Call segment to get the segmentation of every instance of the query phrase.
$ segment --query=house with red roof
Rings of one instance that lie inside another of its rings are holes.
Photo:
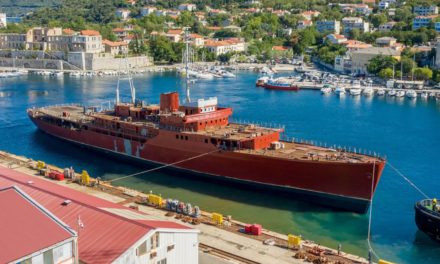
[[[10,188],[15,185],[37,203],[46,209],[52,216],[45,216],[37,212],[38,208],[33,207],[31,211],[21,209],[22,205],[33,206],[19,199],[19,203],[9,205],[10,199],[5,196],[0,198],[0,205],[7,214],[2,214],[2,225],[0,225],[0,240],[6,237],[8,243],[1,243],[0,263],[4,263],[3,256],[7,245],[8,258],[13,260],[17,255],[9,255],[9,253],[31,251],[36,247],[49,247],[53,243],[60,241],[67,241],[76,235],[68,231],[67,226],[77,231],[78,247],[77,251],[80,263],[102,264],[107,263],[189,263],[187,264],[198,263],[198,231],[188,226],[173,222],[156,220],[152,217],[139,211],[61,185],[53,182],[0,166],[0,189]],[[33,231],[38,232],[35,237],[27,236],[21,238],[28,239],[27,243],[19,243],[13,239],[19,239],[13,231],[23,234],[22,229],[27,233]],[[36,221],[38,228],[32,229],[32,221]],[[34,219],[33,215],[38,215],[46,220]],[[5,228],[5,223],[11,224],[13,228]],[[60,219],[66,226],[56,222],[55,219]],[[58,231],[52,233],[47,230],[53,228]],[[75,263],[58,261],[53,263]],[[70,252],[63,248],[62,252]],[[10,249],[7,244],[11,243]],[[6,217],[9,221],[5,222]],[[29,245],[33,247],[28,249]]]
[[[245,51],[246,46],[244,40],[239,38],[228,38],[226,39],[221,40],[215,39],[210,39],[205,41],[204,45],[209,51],[213,52],[216,56],[230,52],[241,52]]]
[[[128,43],[123,41],[112,41],[105,39],[103,42],[104,49],[106,53],[110,53],[112,55],[128,54]]]
[[[77,232],[41,205],[21,189],[14,184],[7,187],[0,187],[0,209],[2,213],[0,229],[0,263],[78,263],[77,241],[78,237]]]

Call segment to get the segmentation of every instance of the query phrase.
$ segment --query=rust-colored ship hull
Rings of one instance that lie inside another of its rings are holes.
[[[51,135],[74,143],[138,160],[160,164],[169,164],[179,162],[203,154],[208,154],[173,165],[173,167],[199,174],[211,176],[217,179],[236,181],[242,183],[286,191],[294,193],[296,197],[305,198],[309,201],[360,213],[364,213],[368,210],[370,202],[386,161],[352,163],[348,162],[290,159],[261,155],[252,155],[245,152],[220,150],[214,145],[202,141],[198,142],[183,140],[177,136],[175,131],[161,130],[158,135],[144,142],[118,136],[113,133],[104,134],[85,129],[77,130],[68,128],[48,122],[42,118],[36,117],[30,113],[29,116],[38,128]]]

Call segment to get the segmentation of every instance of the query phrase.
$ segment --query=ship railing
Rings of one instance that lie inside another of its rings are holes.
[[[241,125],[246,126],[253,125],[260,128],[272,129],[276,130],[280,130],[284,131],[285,130],[285,126],[280,124],[274,123],[268,123],[257,121],[253,121],[237,119],[229,118],[229,123]]]
[[[374,151],[368,150],[364,148],[359,148],[347,146],[343,146],[335,144],[329,144],[325,142],[315,141],[317,140],[311,140],[294,137],[290,137],[286,135],[282,135],[280,139],[281,141],[293,143],[319,147],[332,149],[335,151],[345,153],[349,153],[356,154],[378,158],[384,160],[386,160],[386,156],[382,156],[381,154]]]

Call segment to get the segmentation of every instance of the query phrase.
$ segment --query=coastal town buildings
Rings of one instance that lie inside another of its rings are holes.
[[[340,32],[340,21],[332,20],[324,20],[320,21],[317,21],[316,23],[316,27],[319,32],[322,33],[326,32],[331,33],[339,34]]]
[[[156,12],[157,10],[157,8],[153,6],[146,6],[141,8],[141,16],[147,16]]]
[[[180,4],[178,7],[179,10],[182,11],[193,11],[197,10],[197,6],[194,4],[186,3],[184,4]]]
[[[362,33],[369,32],[369,23],[364,21],[363,20],[362,18],[358,17],[346,17],[342,19],[343,30],[343,34],[346,35],[350,33],[353,29],[357,29],[358,30]]]
[[[414,14],[419,16],[423,16],[434,15],[438,14],[438,6],[434,5],[422,5],[418,6],[414,6],[413,11]]]
[[[308,27],[311,27],[313,24],[312,20],[299,20],[297,24],[297,28],[298,30],[302,30]]]
[[[351,52],[351,57],[352,63],[351,72],[358,74],[368,74],[367,67],[370,60],[375,57],[379,55],[387,56],[391,56],[400,61],[400,56],[401,52],[397,50],[387,47],[371,47],[369,48],[361,49]]]
[[[384,23],[380,25],[379,24],[378,30],[382,32],[386,32],[391,31],[394,26],[395,26],[396,22],[392,21]]]
[[[78,234],[73,228],[69,226],[31,197],[33,192],[26,193],[20,188],[16,186],[15,182],[10,181],[10,184],[0,184],[0,209],[3,213],[1,218],[0,239],[1,250],[0,259],[0,263],[78,263]]]
[[[344,35],[336,34],[330,34],[325,37],[326,40],[333,44],[341,44],[347,41],[347,39]]]
[[[125,21],[126,20],[128,20],[130,15],[131,11],[127,9],[119,9],[115,11],[115,15],[120,18]]]
[[[439,16],[437,15],[427,15],[425,16],[418,16],[413,19],[413,23],[412,28],[414,30],[416,30],[423,27],[427,27]]]
[[[103,44],[105,52],[114,55],[118,55],[127,54],[128,52],[128,45],[126,42],[120,41],[115,41],[117,42],[107,40],[103,40]]]
[[[2,229],[4,233],[0,235],[0,241],[8,234],[9,241],[2,243],[2,253],[8,246],[8,253],[14,253],[29,246],[29,255],[37,248],[52,250],[53,254],[38,253],[43,255],[44,262],[31,262],[35,263],[76,263],[72,257],[78,257],[80,263],[112,263],[116,264],[135,263],[157,263],[176,264],[183,263],[194,264],[198,263],[198,230],[173,222],[155,220],[148,215],[129,208],[61,185],[0,166],[0,198],[0,207],[9,213],[2,217]],[[78,244],[77,251],[73,248],[76,242],[78,236]],[[11,224],[11,228],[5,229],[5,223]],[[52,257],[55,261],[46,261],[46,257]],[[17,193],[17,187],[24,192]],[[79,235],[74,232],[70,228],[74,228]],[[36,260],[42,259],[38,254]],[[25,242],[20,244],[20,238]],[[56,219],[63,219],[62,223]],[[17,238],[11,241],[11,237]],[[0,254],[1,259],[4,254]]]
[[[213,52],[216,56],[230,52],[241,52],[245,51],[246,46],[244,40],[237,38],[231,38],[227,39],[221,40],[216,40],[214,39],[205,41],[204,47],[206,47],[209,51]]]

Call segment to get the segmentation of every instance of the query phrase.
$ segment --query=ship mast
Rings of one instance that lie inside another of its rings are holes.
[[[186,93],[186,103],[190,103],[190,96],[189,77],[189,33],[188,35],[189,28],[187,27],[184,28],[185,32],[185,53],[184,57],[185,67],[185,75]]]

